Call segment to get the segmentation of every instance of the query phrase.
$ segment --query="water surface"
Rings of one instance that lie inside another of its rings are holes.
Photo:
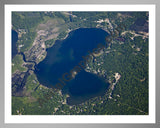
[[[18,38],[18,33],[16,31],[12,30],[12,59],[13,59],[15,55],[16,55],[18,51],[17,50],[17,46],[16,45]]]
[[[106,44],[105,38],[108,34],[108,33],[101,29],[93,28],[81,28],[74,31],[70,32],[68,38],[62,41],[56,41],[55,45],[47,50],[47,55],[45,59],[37,65],[36,70],[35,72],[40,83],[48,87],[53,87],[62,79],[62,75],[65,73],[69,73],[71,69],[72,69],[76,66],[77,66],[80,61],[83,60],[82,56],[88,55],[90,50],[91,51],[95,48],[97,48],[98,43],[105,44]],[[75,78],[67,82],[65,82],[65,86],[61,89],[63,93],[67,93],[71,96],[67,99],[67,104],[78,104],[92,97],[99,95],[103,95],[109,84],[108,84],[101,78],[93,74],[86,72],[83,70],[75,76]]]

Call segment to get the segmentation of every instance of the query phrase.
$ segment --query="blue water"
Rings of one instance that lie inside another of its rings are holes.
[[[40,83],[48,87],[58,87],[56,83],[61,83],[62,87],[61,88],[63,93],[67,93],[71,96],[67,99],[67,104],[77,104],[81,103],[90,98],[99,95],[103,95],[109,84],[107,83],[101,78],[93,74],[86,72],[81,67],[81,71],[75,76],[75,78],[70,79],[67,74],[65,77],[61,77],[66,73],[70,74],[70,70],[74,68],[75,66],[79,66],[79,62],[83,60],[82,56],[85,56],[89,54],[89,51],[91,51],[95,48],[97,48],[97,45],[101,43],[105,45],[106,43],[105,38],[108,34],[108,33],[101,29],[93,28],[81,28],[74,31],[70,32],[68,38],[62,41],[56,41],[55,45],[47,50],[47,55],[45,59],[36,66],[36,68],[35,72]],[[62,78],[68,79],[68,81],[66,81]],[[64,82],[59,82],[62,81]]]
[[[17,49],[16,43],[18,39],[18,33],[16,31],[12,30],[12,60],[17,53],[18,52]]]

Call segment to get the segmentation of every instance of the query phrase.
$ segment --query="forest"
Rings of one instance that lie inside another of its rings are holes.
[[[147,32],[148,34],[148,12],[67,12],[67,15],[63,12],[12,12],[12,28],[20,35],[16,46],[23,45],[19,50],[22,52],[27,53],[32,46],[34,41],[37,36],[37,29],[39,24],[49,24],[51,20],[55,19],[59,21],[58,27],[60,32],[58,33],[56,38],[49,39],[44,41],[46,48],[54,46],[55,40],[62,39],[68,34],[68,29],[73,30],[79,28],[101,28],[107,31],[109,35],[106,39],[107,47],[103,50],[103,54],[92,58],[88,64],[88,71],[92,73],[95,71],[99,72],[97,75],[106,79],[112,85],[116,82],[115,73],[120,74],[120,78],[117,82],[113,90],[110,86],[104,95],[95,97],[88,100],[81,104],[75,105],[68,105],[67,102],[68,94],[63,95],[61,90],[46,87],[38,81],[34,71],[30,71],[30,75],[28,76],[24,87],[22,91],[23,96],[12,96],[12,114],[15,115],[148,115],[149,111],[148,109],[149,85],[149,66],[148,68],[149,60],[149,42]],[[23,57],[17,54],[12,61],[12,75],[15,75],[15,71],[26,72],[26,67],[23,66]]]

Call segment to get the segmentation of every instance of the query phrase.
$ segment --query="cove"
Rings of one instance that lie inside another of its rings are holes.
[[[65,40],[57,40],[53,46],[51,48],[47,49],[47,55],[45,59],[38,64],[36,65],[35,72],[40,83],[48,87],[53,87],[57,84],[64,73],[70,72],[70,70],[74,68],[73,67],[77,66],[79,62],[83,59],[82,56],[85,56],[89,54],[88,51],[92,51],[100,43],[106,45],[106,41],[105,39],[108,34],[107,32],[101,29],[95,28],[80,28],[70,32],[68,36]],[[67,99],[67,104],[73,105],[74,104],[79,104],[93,97],[104,94],[109,85],[109,84],[104,81],[103,79],[98,77],[97,75],[89,73],[84,70],[83,70],[77,74],[72,80],[68,81],[62,89],[63,94],[67,93],[71,96]]]
[[[13,59],[15,55],[16,55],[18,51],[17,50],[17,46],[16,45],[18,38],[18,33],[16,31],[12,30],[12,59]]]

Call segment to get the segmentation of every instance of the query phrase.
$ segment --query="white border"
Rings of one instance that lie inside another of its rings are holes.
[[[5,123],[155,123],[155,5],[5,5],[5,108]],[[106,116],[108,115],[82,116],[70,116],[49,115],[47,116],[38,116],[20,115],[22,116],[16,115],[11,115],[11,12],[14,11],[149,11],[149,115],[124,116],[122,115],[118,116],[114,115]]]

